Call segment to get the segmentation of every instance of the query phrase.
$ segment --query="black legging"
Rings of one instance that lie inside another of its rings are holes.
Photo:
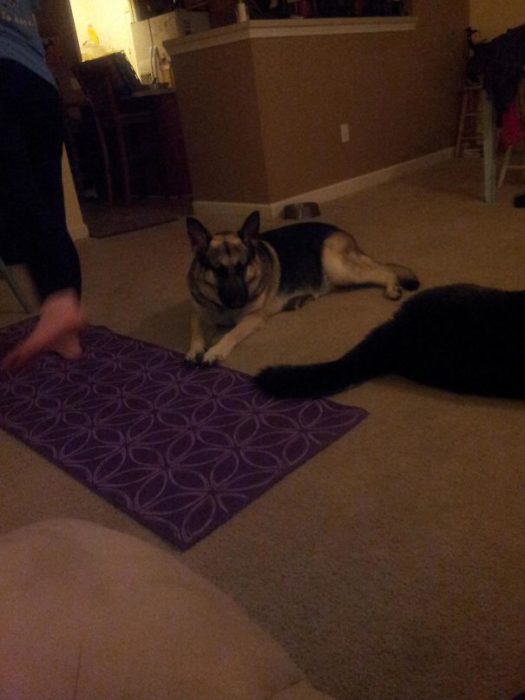
[[[81,289],[81,273],[78,254],[67,229],[63,194],[61,163],[63,144],[63,121],[58,92],[50,83],[15,61],[0,58],[0,255],[7,264],[26,263],[41,300],[60,290],[72,288],[80,295]]]

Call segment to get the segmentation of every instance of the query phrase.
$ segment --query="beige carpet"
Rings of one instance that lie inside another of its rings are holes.
[[[156,227],[160,224],[172,222],[177,220],[191,209],[185,200],[159,198],[141,199],[137,200],[128,205],[120,203],[110,206],[103,202],[83,202],[81,207],[84,220],[89,230],[91,238],[106,238],[110,236]]]
[[[337,396],[339,401],[364,407],[371,413],[364,423],[273,488],[267,494],[185,554],[172,553],[227,591],[280,641],[316,686],[344,700],[507,700],[525,688],[525,406],[518,402],[454,396],[394,378],[383,378]],[[460,281],[517,289],[525,286],[525,211],[512,208],[512,195],[525,190],[525,185],[505,185],[495,206],[481,202],[482,170],[480,161],[453,161],[323,206],[321,218],[349,228],[366,251],[382,260],[409,264],[419,273],[424,287]],[[188,306],[184,277],[189,253],[182,221],[119,237],[80,241],[87,303],[94,323],[182,351],[188,346]],[[252,373],[269,363],[321,360],[343,352],[397,307],[374,288],[328,296],[294,313],[278,316],[234,352],[228,365]],[[4,531],[45,517],[74,516],[92,520],[153,541],[154,536],[5,434],[1,434],[0,529]],[[0,285],[0,325],[22,318],[5,285]]]

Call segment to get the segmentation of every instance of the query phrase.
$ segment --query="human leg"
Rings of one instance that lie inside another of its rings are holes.
[[[54,350],[66,357],[77,357],[81,352],[78,334],[85,322],[85,316],[80,304],[81,276],[78,254],[67,230],[61,177],[62,135],[61,111],[58,94],[52,86],[14,62],[2,61],[0,76],[0,254],[4,252],[8,260],[15,258],[26,262],[42,304],[40,318],[32,334],[8,355],[2,363],[3,368],[20,366],[43,350]]]

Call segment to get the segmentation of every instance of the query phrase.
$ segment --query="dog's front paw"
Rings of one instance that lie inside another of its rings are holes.
[[[397,284],[392,286],[386,287],[384,291],[384,296],[391,300],[397,300],[401,298],[402,294],[402,289],[400,285]]]
[[[186,354],[185,357],[185,361],[195,364],[201,364],[203,359],[204,350],[200,348],[196,349],[190,349]]]
[[[218,345],[216,345],[205,352],[202,358],[201,363],[207,365],[214,365],[219,363],[223,361],[226,357],[228,353],[224,352]]]

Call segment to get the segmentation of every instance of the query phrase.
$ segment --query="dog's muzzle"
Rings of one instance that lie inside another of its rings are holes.
[[[239,309],[246,305],[249,297],[247,287],[243,280],[231,275],[220,282],[218,289],[218,293],[221,303],[226,307],[232,309]]]

